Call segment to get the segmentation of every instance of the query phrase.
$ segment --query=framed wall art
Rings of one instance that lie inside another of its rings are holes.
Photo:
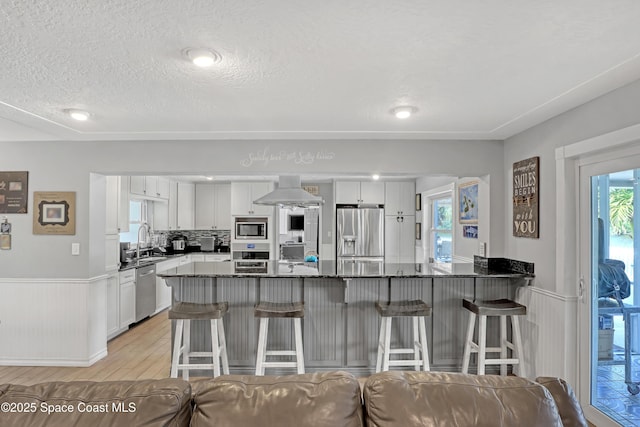
[[[534,238],[539,238],[539,157],[533,157],[514,163],[513,167],[513,236],[517,237]]]
[[[27,213],[28,205],[28,172],[4,172],[0,171],[0,213]]]
[[[479,183],[475,181],[462,184],[458,186],[459,223],[464,224],[478,224],[478,203]]]
[[[33,229],[33,234],[60,235],[75,235],[75,192],[34,192],[34,206]]]

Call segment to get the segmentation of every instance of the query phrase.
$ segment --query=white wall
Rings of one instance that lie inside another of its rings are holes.
[[[524,339],[528,344],[526,360],[530,361],[530,376],[551,375],[566,378],[575,388],[578,381],[578,336],[579,328],[577,304],[578,285],[575,256],[566,256],[568,251],[574,251],[577,247],[575,228],[577,221],[576,212],[567,212],[567,206],[573,206],[576,202],[558,207],[557,201],[565,197],[577,199],[575,194],[558,195],[558,189],[573,188],[574,170],[562,169],[564,159],[556,159],[556,149],[597,136],[638,124],[640,120],[637,107],[640,103],[640,80],[628,85],[538,125],[505,141],[504,163],[505,201],[506,220],[504,224],[505,251],[510,257],[535,262],[535,273],[534,288],[523,290],[518,300],[528,306],[527,318],[523,327]],[[514,163],[534,156],[540,156],[539,190],[540,194],[539,239],[517,238],[512,236],[511,223],[512,214],[511,193],[512,168]],[[547,316],[548,307],[552,307],[566,316]],[[557,229],[557,224],[562,224],[563,229]],[[564,264],[572,259],[568,266]],[[556,176],[558,170],[562,175]]]
[[[367,174],[374,170],[381,174],[409,173],[419,175],[492,176],[492,203],[503,204],[502,142],[496,141],[195,141],[135,141],[131,142],[6,142],[0,143],[0,152],[8,154],[0,157],[0,170],[29,171],[29,213],[7,215],[13,224],[13,250],[0,252],[0,269],[2,277],[27,277],[88,278],[104,272],[103,260],[97,252],[90,253],[89,248],[104,247],[104,242],[100,242],[101,235],[90,222],[90,215],[103,215],[105,206],[99,195],[104,192],[100,178],[90,179],[90,173],[118,174],[141,173],[152,175],[239,174],[243,175],[288,173]],[[36,236],[32,234],[33,191],[76,191],[77,229],[75,236]],[[81,243],[81,256],[70,256],[72,242]],[[503,234],[494,234],[490,237],[499,247],[504,240]],[[502,221],[502,214],[498,212],[494,221]],[[495,230],[504,230],[496,225]],[[328,239],[323,234],[323,243]]]
[[[503,234],[505,238],[505,251],[510,257],[534,262],[536,270],[536,286],[552,291],[564,288],[564,284],[555,284],[556,248],[556,203],[555,199],[556,187],[556,163],[555,152],[556,148],[638,123],[640,119],[637,108],[640,103],[640,80],[632,84],[619,89],[532,128],[505,141],[504,164],[504,172],[506,211],[506,220],[503,225]],[[519,238],[513,237],[511,227],[512,210],[511,197],[512,187],[511,183],[513,163],[534,156],[540,156],[540,202],[539,239]]]

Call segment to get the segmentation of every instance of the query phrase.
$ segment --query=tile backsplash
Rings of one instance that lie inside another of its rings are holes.
[[[181,231],[173,230],[156,230],[154,234],[158,234],[163,233],[167,237],[167,241],[171,241],[172,238],[179,235],[185,236],[187,238],[189,245],[200,244],[200,237],[214,237],[223,241],[222,246],[229,246],[230,244],[231,230],[179,230]]]

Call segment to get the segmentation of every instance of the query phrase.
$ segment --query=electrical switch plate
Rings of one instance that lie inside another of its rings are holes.
[[[74,255],[80,255],[80,243],[72,243],[71,250],[71,254]]]
[[[479,255],[484,257],[486,252],[486,243],[484,242],[480,242],[479,245]]]

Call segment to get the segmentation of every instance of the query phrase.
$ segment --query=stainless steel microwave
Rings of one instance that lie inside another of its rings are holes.
[[[238,217],[235,221],[235,239],[242,240],[240,239],[249,240],[266,240],[268,237],[268,218],[251,217],[243,218]]]

